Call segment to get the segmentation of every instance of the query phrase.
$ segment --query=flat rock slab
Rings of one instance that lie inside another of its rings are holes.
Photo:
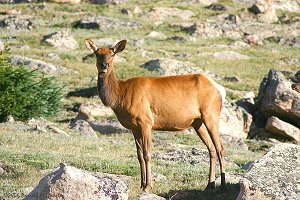
[[[276,117],[272,116],[273,117],[268,118],[267,123],[265,129],[280,136],[286,137],[294,140],[300,143],[300,129],[290,124],[283,121]]]
[[[247,200],[270,199],[282,200],[289,199],[300,199],[300,145],[286,144],[281,143],[274,146],[257,162],[253,166],[244,176],[241,182],[241,190],[237,199],[238,200]]]
[[[76,22],[75,26],[80,28],[93,29],[101,29],[120,28],[131,28],[136,29],[141,27],[141,24],[136,22],[132,22],[115,18],[105,17],[100,16],[98,17],[87,17],[82,19],[77,22]]]

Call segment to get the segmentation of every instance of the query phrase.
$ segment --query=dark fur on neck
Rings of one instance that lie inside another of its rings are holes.
[[[99,96],[102,101],[104,105],[109,107],[114,108],[118,102],[118,98],[119,88],[118,81],[115,76],[113,70],[108,74],[102,75],[99,74],[98,76],[98,80],[97,85]]]

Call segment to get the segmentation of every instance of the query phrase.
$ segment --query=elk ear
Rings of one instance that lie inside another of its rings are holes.
[[[92,40],[88,39],[85,40],[85,45],[87,49],[88,49],[92,52],[94,53],[98,48],[97,47]]]
[[[127,42],[127,40],[123,40],[119,42],[118,42],[113,49],[113,51],[115,54],[120,52],[124,50]]]

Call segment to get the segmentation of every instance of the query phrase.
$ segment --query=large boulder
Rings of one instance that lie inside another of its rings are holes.
[[[268,74],[268,77],[264,78],[262,82],[260,87],[256,105],[257,107],[266,117],[275,116],[282,120],[292,124],[300,128],[300,94],[296,91],[291,88],[291,82],[287,80],[281,72],[271,69]]]
[[[119,180],[115,180],[111,178],[107,177],[98,177],[74,167],[68,166],[61,162],[60,167],[40,180],[39,184],[23,199],[26,200],[55,200],[60,199],[69,200],[80,199],[99,200],[97,199],[106,200],[128,200],[128,187],[123,181]]]
[[[45,62],[43,61],[25,57],[15,55],[15,56],[10,57],[10,63],[15,66],[24,65],[28,66],[31,70],[35,70],[36,69],[45,73],[49,75],[54,75],[62,73],[67,73],[72,71],[64,67],[50,63]]]
[[[62,50],[69,49],[73,50],[78,48],[79,46],[78,42],[73,38],[70,31],[68,30],[60,30],[62,31],[55,32],[50,34],[43,37],[42,41],[54,47]]]
[[[286,144],[281,143],[274,146],[270,149],[268,153],[263,156],[259,161],[254,164],[250,170],[246,173],[241,181],[240,185],[241,189],[239,194],[236,200],[278,199],[280,200],[287,199],[300,199],[300,178],[299,174],[300,168],[300,145]]]

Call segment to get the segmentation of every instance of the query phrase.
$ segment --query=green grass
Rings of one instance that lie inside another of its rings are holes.
[[[130,199],[136,199],[141,193],[139,188],[140,178],[140,173],[133,136],[129,134],[100,135],[97,139],[88,139],[76,133],[71,133],[70,137],[58,135],[53,133],[42,133],[35,131],[12,131],[4,124],[0,124],[0,158],[7,164],[13,167],[17,170],[17,174],[6,174],[0,176],[0,196],[4,196],[8,199],[18,199],[26,194],[26,188],[35,186],[42,177],[58,166],[60,162],[64,162],[75,167],[92,172],[101,172],[125,175],[129,176]],[[153,159],[152,169],[154,173],[162,174],[168,178],[159,182],[155,182],[153,192],[162,196],[168,197],[170,190],[190,191],[189,199],[214,199],[234,199],[239,190],[239,186],[228,184],[230,192],[229,196],[222,196],[219,185],[215,192],[203,192],[207,182],[209,167],[209,160],[206,165],[196,164],[169,162]],[[190,149],[194,147],[206,148],[196,134],[188,135],[180,133],[176,133],[154,132],[153,136],[154,144],[153,152],[166,152],[170,143],[177,144],[184,144],[186,149]],[[240,151],[236,146],[235,149],[225,146],[229,158],[241,165],[253,160],[258,159],[262,154],[258,152]],[[235,173],[242,171],[236,168],[228,168],[227,172]]]

